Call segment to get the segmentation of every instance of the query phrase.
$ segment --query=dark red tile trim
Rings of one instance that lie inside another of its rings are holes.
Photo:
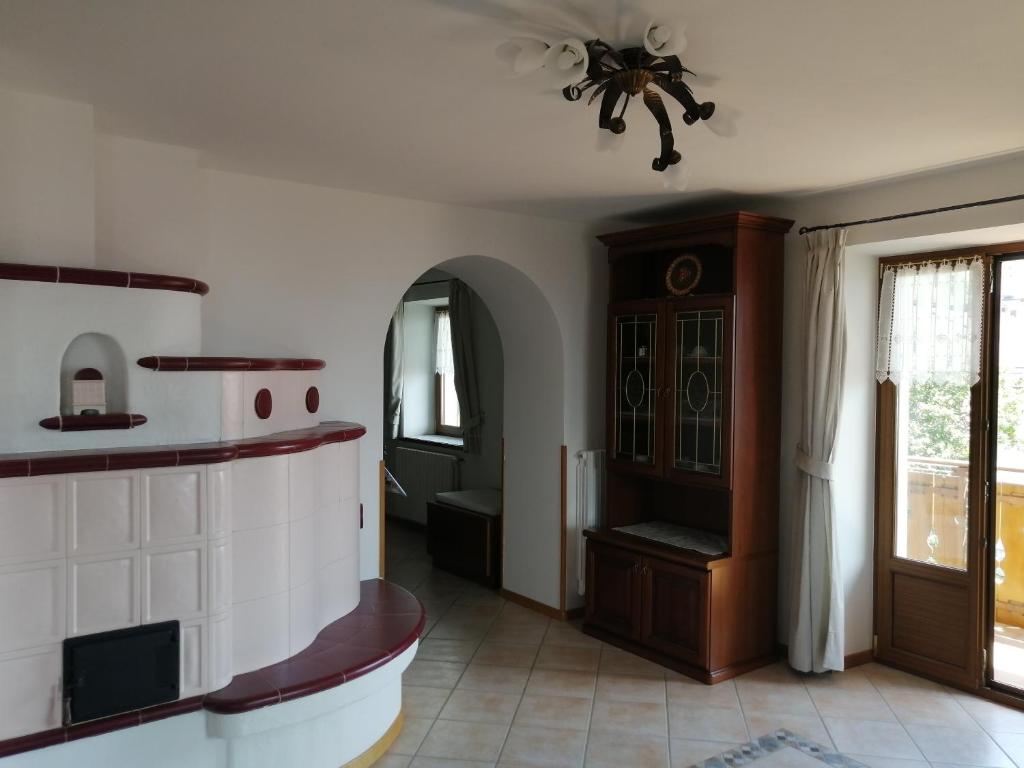
[[[220,463],[237,459],[272,456],[307,451],[326,444],[353,441],[365,435],[366,428],[356,423],[331,421],[322,423],[316,427],[281,432],[261,437],[236,441],[150,447],[8,454],[0,454],[0,477],[25,477],[58,474]]]
[[[353,612],[327,626],[307,649],[284,661],[235,677],[228,686],[205,696],[197,696],[103,719],[0,741],[0,758],[196,711],[203,708],[219,714],[237,714],[320,692],[357,678],[385,664],[411,646],[419,637],[425,625],[426,611],[416,597],[395,584],[381,580],[369,580],[361,583],[360,608],[365,604],[374,606],[374,613]],[[350,641],[353,634],[365,633],[373,642]]]
[[[0,263],[0,279],[7,280],[93,285],[145,289],[167,290],[205,295],[209,292],[209,287],[206,283],[192,278],[144,273],[84,268],[34,265],[11,263]]]
[[[147,423],[147,417],[140,414],[110,413],[91,416],[75,415],[49,417],[40,421],[39,425],[46,429],[65,432],[80,431],[90,431],[124,429],[130,429]]]
[[[197,356],[189,357],[159,356],[149,356],[138,359],[137,365],[156,371],[268,371],[291,370],[321,370],[327,364],[321,359],[285,358],[210,357]]]

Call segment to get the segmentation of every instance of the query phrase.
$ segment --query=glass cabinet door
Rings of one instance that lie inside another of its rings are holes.
[[[611,451],[612,459],[640,470],[644,469],[653,470],[660,465],[659,427],[657,421],[661,416],[659,405],[660,384],[659,313],[657,304],[639,304],[621,312],[614,312],[612,318],[614,364],[611,396],[613,429]]]
[[[688,302],[673,303],[670,313],[673,366],[670,385],[673,408],[671,439],[672,450],[671,471],[686,473],[689,477],[702,476],[709,480],[726,479],[728,451],[728,414],[729,380],[731,369],[731,325],[730,308],[726,303],[711,304],[695,299]]]

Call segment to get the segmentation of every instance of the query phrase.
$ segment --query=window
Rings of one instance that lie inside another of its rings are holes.
[[[455,382],[450,315],[447,307],[439,307],[435,315],[435,405],[436,433],[440,435],[457,436],[462,435],[459,403],[455,387]]]

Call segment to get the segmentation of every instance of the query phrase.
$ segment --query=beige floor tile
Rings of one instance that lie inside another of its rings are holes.
[[[585,698],[593,698],[595,691],[597,675],[593,673],[559,670],[546,670],[534,669],[530,674],[526,690],[526,694],[539,695],[560,695]]]
[[[536,668],[584,671],[597,671],[601,654],[601,648],[570,646],[562,646],[543,644],[536,660]]]
[[[628,735],[619,733],[591,732],[587,747],[585,767],[590,768],[654,768],[666,768],[669,764],[669,751],[668,740],[663,737]]]
[[[664,680],[652,678],[599,674],[597,684],[596,695],[597,699],[657,703],[666,703],[666,684]]]
[[[931,764],[923,760],[912,760],[863,755],[846,755],[864,764],[869,768],[931,768]]]
[[[435,625],[427,637],[433,639],[461,640],[482,640],[491,626],[491,620],[456,620],[447,618],[447,613]]]
[[[538,647],[541,643],[546,633],[546,626],[542,625],[517,622],[506,622],[500,618],[492,625],[485,636],[485,640],[514,644],[531,644]]]
[[[552,621],[548,626],[544,641],[549,644],[599,648],[603,645],[601,641],[583,633],[579,626],[569,623]]]
[[[536,625],[542,625],[545,629],[551,620],[547,617],[533,610],[507,600],[498,616],[500,621],[511,623],[526,623]]]
[[[409,755],[386,754],[373,764],[375,768],[408,768],[412,759]]]
[[[502,724],[510,724],[521,697],[517,694],[458,689],[452,692],[439,717],[443,719]]]
[[[535,727],[514,724],[509,733],[499,762],[500,766],[517,766],[543,768],[577,768],[582,765],[587,737],[586,733],[574,730]]]
[[[954,697],[957,701],[982,727],[991,732],[1016,733],[1024,733],[1024,711],[1018,710],[966,694],[954,693]]]
[[[416,756],[409,765],[409,768],[494,768],[495,762],[466,761],[462,760],[430,757],[422,756]],[[378,768],[378,764],[374,764],[372,768]]]
[[[1024,766],[1024,734],[1018,733],[992,733],[991,736],[1009,757],[1019,766]]]
[[[906,729],[928,761],[979,766],[990,768],[1013,768],[1013,763],[993,739],[982,731],[961,730],[938,726],[916,725],[907,725]]]
[[[829,734],[821,718],[816,715],[795,715],[775,713],[760,713],[756,711],[744,710],[750,736],[752,740],[780,729],[785,729],[805,738],[816,742],[825,747],[832,748],[832,742]]]
[[[635,676],[664,678],[667,670],[663,667],[643,658],[611,646],[605,645],[601,650],[600,671],[607,674],[614,674],[626,676]]]
[[[797,685],[802,686],[809,676],[796,672],[785,662],[780,661],[775,663],[763,666],[741,676],[738,680],[748,683],[757,683],[762,682],[780,685]]]
[[[672,738],[706,740],[739,743],[745,743],[749,738],[742,711],[732,709],[703,707],[674,704],[669,706],[669,730]]]
[[[443,688],[454,688],[467,665],[457,663],[414,659],[403,674],[403,683],[412,686],[425,686]]]
[[[468,664],[479,644],[477,640],[462,640],[440,639],[428,637],[421,641],[416,655],[416,659],[453,662]]]
[[[416,754],[429,757],[495,762],[498,758],[508,730],[508,726],[488,723],[473,723],[449,720],[436,720]]]
[[[406,717],[399,735],[389,748],[388,753],[402,755],[414,755],[422,743],[433,724],[434,719]]]
[[[465,596],[461,596],[448,610],[442,618],[458,621],[493,621],[502,610],[502,603],[494,602],[464,602]]]
[[[526,694],[522,699],[516,712],[514,722],[521,725],[545,727],[553,727],[588,731],[593,700],[589,698],[578,698],[562,696],[538,695]]]
[[[966,730],[979,730],[980,726],[960,705],[953,696],[943,692],[911,691],[904,689],[886,691],[883,695],[889,707],[904,725],[923,725],[942,726]]]
[[[737,691],[744,710],[755,710],[759,712],[773,712],[800,715],[816,715],[817,711],[806,689],[802,684],[790,682],[784,683],[750,682],[741,678],[737,683]]]
[[[486,665],[472,663],[466,670],[459,682],[457,688],[500,693],[522,694],[530,673],[529,669]]]
[[[859,688],[830,687],[828,688],[808,686],[808,691],[819,714],[823,717],[845,718],[894,722],[897,718],[884,699],[869,683],[867,689]]]
[[[825,718],[825,722],[837,750],[842,753],[853,753],[885,757],[892,757],[910,759],[920,759],[924,757],[901,724],[884,722],[838,718]]]
[[[403,685],[402,692],[402,709],[406,716],[433,719],[437,717],[444,705],[450,693],[449,689],[421,686]]]
[[[537,645],[530,645],[503,643],[486,639],[478,648],[473,658],[474,663],[515,667],[532,667],[538,651]]]
[[[694,706],[701,706],[740,709],[740,704],[734,682],[730,680],[710,686],[696,681],[687,679],[683,680],[670,680],[666,682],[668,702]]]
[[[689,768],[694,764],[712,757],[717,756],[726,751],[737,747],[740,743],[721,742],[672,738],[670,744],[671,768]]]
[[[595,701],[591,718],[591,731],[600,731],[649,736],[668,737],[667,709],[665,703],[645,703],[630,701],[613,701],[597,697]]]
[[[875,663],[871,663],[857,668],[865,674],[874,686],[884,693],[888,690],[901,689],[906,689],[914,691],[920,691],[925,690],[938,692],[943,691],[943,686],[938,684],[896,669]]]

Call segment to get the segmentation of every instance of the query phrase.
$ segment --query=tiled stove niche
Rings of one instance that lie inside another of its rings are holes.
[[[358,556],[358,442],[329,443],[312,450],[218,464],[0,479],[0,703],[0,740],[60,726],[61,641],[66,637],[178,618],[182,628],[182,699],[225,686],[232,676],[282,660],[306,647],[325,625],[354,609],[359,601]]]

